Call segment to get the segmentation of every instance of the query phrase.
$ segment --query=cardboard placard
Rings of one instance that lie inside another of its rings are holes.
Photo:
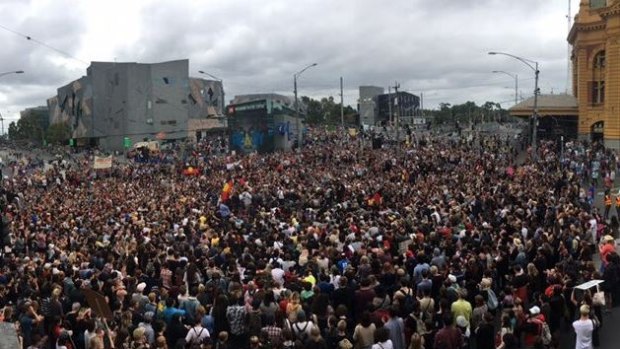
[[[109,305],[103,295],[99,293],[89,289],[82,289],[82,292],[86,298],[89,306],[97,316],[104,318],[108,320],[113,320],[113,314]]]

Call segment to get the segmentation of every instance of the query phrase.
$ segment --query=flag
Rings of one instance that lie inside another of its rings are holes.
[[[226,202],[230,197],[233,187],[233,182],[234,181],[230,180],[224,184],[221,195],[221,200],[222,202]]]

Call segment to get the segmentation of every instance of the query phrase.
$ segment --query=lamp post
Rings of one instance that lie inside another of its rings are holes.
[[[535,72],[534,102],[532,120],[533,127],[532,132],[532,147],[533,159],[536,160],[537,156],[537,135],[538,113],[538,97],[539,91],[538,87],[539,73],[539,66],[538,62],[528,59],[513,55],[508,53],[500,52],[488,52],[489,55],[504,55],[518,60],[526,65]]]
[[[294,74],[294,89],[295,107],[296,123],[298,134],[298,140],[297,138],[299,149],[303,148],[302,147],[303,143],[302,136],[303,138],[303,133],[300,120],[299,109],[297,89],[297,79],[303,72],[312,67],[317,66],[317,63],[314,63],[307,66],[298,72]]]
[[[23,70],[19,70],[17,71],[12,71],[4,72],[0,73],[0,77],[12,74],[23,74],[24,72]],[[4,118],[1,114],[0,116],[0,120],[2,132],[2,138],[6,137],[5,136],[4,127]]]
[[[499,71],[495,70],[491,72],[494,73],[499,73],[507,75],[511,77],[515,80],[515,89],[514,96],[515,102],[514,100],[515,106],[518,102],[518,76],[517,74],[513,74],[505,71]]]
[[[225,94],[223,84],[223,80],[217,77],[202,70],[197,71],[201,74],[208,76],[220,82],[221,92],[222,95],[221,100],[222,100],[221,105],[221,109],[222,115],[225,115]]]

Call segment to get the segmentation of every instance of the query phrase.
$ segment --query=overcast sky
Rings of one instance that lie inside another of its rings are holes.
[[[25,74],[0,77],[0,111],[6,119],[16,119],[23,108],[45,104],[47,98],[56,94],[56,88],[84,75],[89,61],[126,61],[146,63],[190,58],[190,75],[198,76],[197,70],[204,70],[223,79],[228,100],[238,94],[265,92],[293,93],[293,73],[316,61],[317,66],[306,71],[299,80],[299,94],[313,97],[338,96],[340,75],[345,81],[345,104],[356,105],[359,85],[387,86],[399,82],[402,90],[424,95],[424,107],[435,108],[442,102],[457,104],[472,100],[480,104],[488,100],[501,103],[506,109],[514,103],[514,79],[504,74],[492,74],[491,70],[501,70],[519,75],[519,91],[525,99],[533,94],[533,72],[520,62],[507,57],[486,55],[488,51],[503,51],[538,61],[540,65],[540,86],[543,93],[565,93],[567,85],[567,26],[568,0],[218,0],[192,1],[188,0],[0,0],[1,26],[31,37],[32,41],[0,27],[0,71],[24,70]],[[574,16],[580,0],[571,0]]]

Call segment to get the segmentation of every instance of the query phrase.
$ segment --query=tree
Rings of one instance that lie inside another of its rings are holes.
[[[46,133],[46,139],[48,143],[53,144],[66,144],[71,137],[71,128],[68,123],[64,122],[51,124]]]
[[[9,126],[9,138],[12,140],[27,140],[32,141],[36,143],[41,143],[43,139],[44,134],[44,130],[41,123],[40,117],[33,113],[31,113],[22,116],[16,123],[12,122]]]
[[[325,97],[318,101],[303,95],[300,100],[307,106],[307,113],[306,122],[310,124],[341,124],[341,110],[340,103],[336,103],[333,96]],[[354,120],[357,112],[352,106],[346,106],[343,108],[345,119],[346,121]]]

